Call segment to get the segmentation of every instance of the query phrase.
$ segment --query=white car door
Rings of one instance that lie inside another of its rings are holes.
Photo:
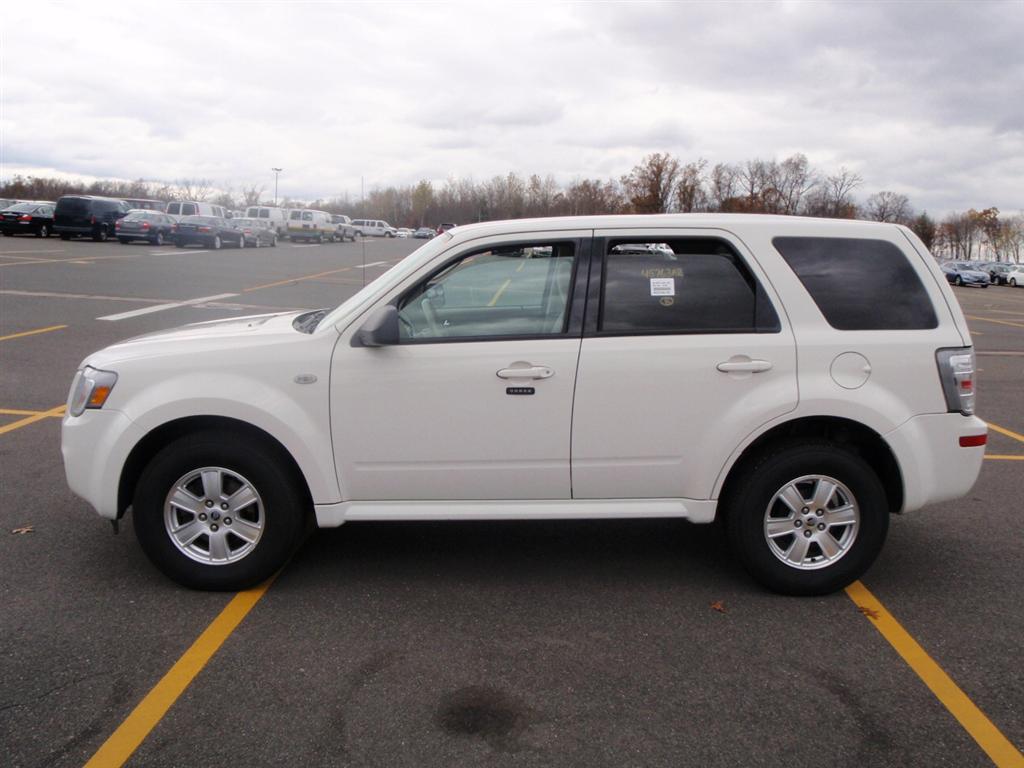
[[[708,499],[721,468],[733,449],[759,426],[795,408],[798,400],[794,336],[764,275],[738,239],[720,230],[612,230],[595,232],[593,270],[577,380],[572,445],[573,498],[673,498]]]
[[[571,498],[569,458],[573,390],[581,338],[583,290],[574,290],[581,250],[589,245],[586,232],[539,236],[501,245],[475,245],[446,255],[433,272],[387,299],[397,307],[400,320],[400,343],[381,347],[351,346],[360,322],[349,328],[337,344],[332,364],[331,397],[332,434],[339,478],[346,501],[410,500],[567,499]]]

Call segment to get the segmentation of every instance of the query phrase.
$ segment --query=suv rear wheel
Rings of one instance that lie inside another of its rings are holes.
[[[146,467],[138,481],[133,502],[133,522],[138,541],[153,563],[166,575],[187,587],[216,590],[239,590],[255,585],[277,571],[301,542],[306,526],[301,493],[278,457],[264,447],[221,432],[202,432],[180,438],[161,450]]]
[[[823,439],[782,444],[757,459],[736,478],[724,508],[730,540],[741,562],[754,578],[773,591],[794,595],[819,595],[834,592],[860,577],[877,557],[885,540],[889,522],[888,501],[880,480],[870,466],[854,452]]]

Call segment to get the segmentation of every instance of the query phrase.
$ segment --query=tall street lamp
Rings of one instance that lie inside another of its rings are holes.
[[[275,186],[274,203],[274,207],[277,207],[278,189],[278,178],[279,174],[283,169],[278,167],[274,167],[270,169],[275,173]]]

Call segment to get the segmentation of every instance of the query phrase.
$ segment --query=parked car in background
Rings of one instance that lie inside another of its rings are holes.
[[[334,240],[336,229],[331,219],[331,214],[323,211],[308,209],[294,209],[289,212],[288,235],[292,241],[314,242],[322,243],[326,240]]]
[[[336,230],[335,237],[336,241],[344,242],[346,239],[354,241],[356,237],[356,232],[351,220],[348,216],[340,214],[331,214],[332,223],[335,225]]]
[[[178,217],[198,215],[203,216],[207,216],[225,219],[229,218],[228,213],[223,206],[197,201],[173,201],[167,204],[166,213]]]
[[[191,245],[199,245],[214,249],[220,249],[225,242],[232,244],[239,248],[243,247],[243,234],[241,230],[233,227],[230,221],[222,217],[193,215],[195,216],[185,216],[178,220],[174,228],[173,237],[175,246],[181,248]]]
[[[438,225],[435,233],[439,235],[457,226],[455,223],[443,223]]]
[[[135,240],[144,240],[158,246],[163,245],[164,241],[172,236],[176,219],[165,213],[144,209],[136,209],[130,211],[125,217],[117,221],[115,225],[115,233],[119,242],[124,246]]]
[[[970,262],[946,262],[940,266],[948,282],[958,286],[973,286],[987,288],[991,281],[990,274]]]
[[[244,213],[246,218],[264,219],[270,222],[279,238],[286,236],[287,232],[288,218],[288,212],[284,208],[269,206],[249,206]]]
[[[65,241],[78,236],[89,236],[95,241],[104,241],[115,235],[117,221],[127,215],[131,208],[124,200],[96,196],[68,195],[58,199],[55,205],[53,230]]]
[[[357,219],[352,222],[358,236],[363,237],[375,236],[378,237],[396,237],[396,230],[385,221],[381,220]]]
[[[149,210],[161,212],[165,212],[167,204],[165,201],[152,199],[136,199],[124,198],[125,202],[128,203],[133,210]]]
[[[54,216],[54,203],[41,203],[29,202],[27,203],[17,203],[6,208],[0,213],[0,232],[6,236],[22,234],[31,234],[37,237],[47,237],[53,232]]]
[[[992,283],[1003,285],[1007,284],[1007,275],[1019,266],[1006,262],[989,262],[984,266],[984,270],[988,272]]]
[[[231,220],[232,226],[241,231],[243,236],[243,247],[259,247],[264,246],[277,247],[277,234],[271,222],[267,219],[249,218],[236,218]]]
[[[433,228],[428,227],[420,227],[414,231],[412,237],[418,239],[430,239],[435,236],[435,232]]]
[[[1024,265],[1017,264],[1019,265],[1014,265],[1014,268],[1006,274],[1006,281],[1009,286],[1013,287],[1024,286]]]
[[[413,230],[409,228],[397,228],[395,234],[396,237],[403,238],[408,238],[412,236]]]

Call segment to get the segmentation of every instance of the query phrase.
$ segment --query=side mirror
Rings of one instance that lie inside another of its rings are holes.
[[[355,347],[379,347],[399,344],[399,319],[397,307],[389,304],[379,307],[372,311],[368,319],[353,337],[351,345]]]

